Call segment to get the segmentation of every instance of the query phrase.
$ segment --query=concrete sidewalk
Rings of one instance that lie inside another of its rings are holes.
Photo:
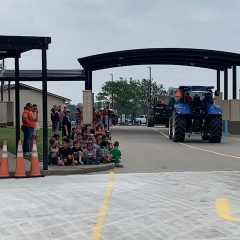
[[[82,174],[94,172],[104,171],[112,169],[116,166],[115,165],[114,163],[103,164],[95,165],[87,165],[67,166],[49,166],[49,169],[47,170],[42,170],[42,162],[40,162],[40,166],[42,174],[47,175],[61,175],[78,174]],[[9,167],[10,175],[14,175],[16,163],[16,155],[12,154],[13,153],[8,153],[9,161]],[[25,158],[25,167],[27,176],[29,174],[30,166],[30,160],[26,160]]]

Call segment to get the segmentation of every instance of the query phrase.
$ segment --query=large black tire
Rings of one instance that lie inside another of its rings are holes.
[[[168,133],[169,139],[172,139],[172,116],[169,117],[169,122]]]
[[[154,127],[154,117],[152,116],[148,116],[147,123],[147,127]]]
[[[186,121],[185,117],[184,117],[180,115],[175,115],[173,118],[173,125],[172,129],[173,129],[172,133],[173,141],[176,142],[184,142],[185,138],[186,126]]]
[[[209,121],[210,130],[209,135],[209,142],[214,143],[219,143],[221,142],[222,134],[222,117],[220,116],[211,116],[210,120]]]

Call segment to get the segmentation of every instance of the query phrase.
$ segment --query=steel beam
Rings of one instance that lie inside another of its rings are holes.
[[[92,90],[92,70],[88,69],[85,69],[85,90]]]
[[[4,82],[5,81],[1,80],[1,100],[3,103],[3,92],[4,88],[3,90],[4,86]]]
[[[43,49],[42,52],[42,97],[43,123],[43,170],[48,170],[48,110],[47,91],[47,54],[46,49]]]
[[[234,99],[237,99],[237,78],[236,65],[233,66],[232,79],[232,92],[233,90],[232,94],[232,98]]]
[[[220,70],[217,70],[217,91],[220,92],[221,85],[220,84]]]
[[[8,102],[12,101],[11,100],[10,87],[11,81],[8,81]]]
[[[15,116],[16,134],[16,153],[17,151],[18,142],[20,139],[20,91],[19,74],[19,58],[15,58]]]
[[[224,100],[228,100],[228,69],[225,69],[224,72]]]

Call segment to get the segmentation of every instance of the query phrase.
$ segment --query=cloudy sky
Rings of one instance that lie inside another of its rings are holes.
[[[52,38],[48,53],[48,69],[72,69],[80,67],[77,58],[100,53],[130,49],[149,48],[197,48],[236,52],[240,54],[240,0],[234,0],[114,0],[1,0],[1,12],[0,16],[1,30],[1,35],[15,35],[48,36]],[[201,84],[216,85],[216,71],[192,67],[152,65],[152,80],[163,84],[165,88],[186,84]],[[93,73],[93,92],[97,93],[104,82],[110,80],[113,73],[114,79],[131,77],[135,79],[149,78],[149,71],[148,66],[131,66],[97,71]],[[58,84],[49,82],[48,87],[49,91],[72,99],[72,103],[82,102],[82,91],[84,87],[84,83],[68,82]],[[20,69],[41,69],[40,51],[32,51],[22,55],[20,62]],[[6,60],[7,69],[13,68],[13,60]],[[31,83],[32,86],[41,87],[41,83]]]

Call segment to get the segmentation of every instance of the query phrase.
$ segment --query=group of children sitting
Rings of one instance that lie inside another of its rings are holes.
[[[54,134],[50,140],[49,153],[49,165],[58,165],[62,166],[69,165],[94,164],[115,162],[116,167],[123,167],[121,160],[121,152],[119,148],[119,142],[117,141],[112,144],[111,139],[110,133],[99,128],[94,127],[94,124],[89,126],[80,126],[72,129],[71,137],[63,136],[60,144],[59,139],[59,134]]]

